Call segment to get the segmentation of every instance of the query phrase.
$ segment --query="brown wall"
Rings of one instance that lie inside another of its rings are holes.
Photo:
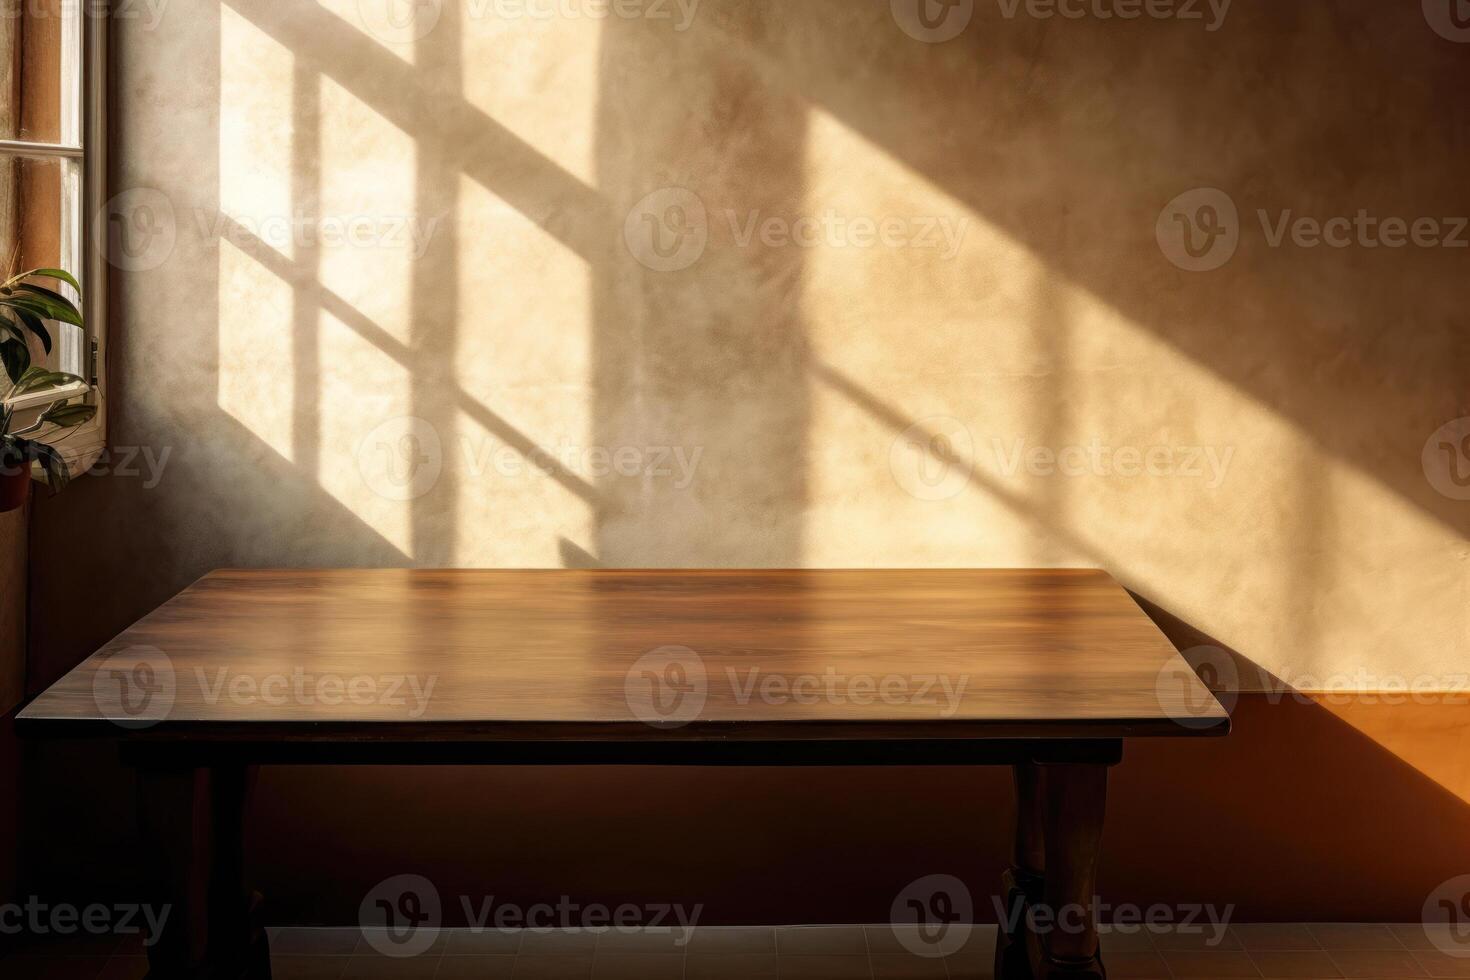
[[[1432,432],[1469,413],[1462,249],[1275,246],[1255,215],[1443,217],[1470,214],[1462,163],[1470,146],[1466,48],[1434,33],[1419,5],[1234,3],[1219,30],[1182,20],[1039,19],[981,2],[965,32],[940,45],[909,37],[885,1],[702,2],[685,31],[674,20],[476,17],[485,4],[448,0],[422,38],[361,18],[373,5],[199,0],[117,28],[116,184],[172,230],[121,263],[113,337],[112,439],[168,461],[154,486],[142,455],[37,507],[32,683],[41,685],[198,574],[221,565],[1103,565],[1130,586],[1183,648],[1207,641],[1300,687],[1371,692],[1398,681],[1453,687],[1470,668],[1470,513],[1421,454]],[[701,894],[722,921],[874,917],[907,879],[955,867],[978,888],[992,880],[1002,841],[1004,774],[959,772],[281,772],[266,774],[257,821],[267,883],[285,920],[349,919],[364,886],[396,870],[431,869],[448,888],[498,882],[516,894]],[[1137,745],[1116,780],[1107,887],[1125,895],[1228,899],[1255,916],[1414,918],[1433,885],[1467,869],[1463,780],[1444,773],[1460,715],[1421,704],[1346,720],[1327,708],[1249,696],[1231,740],[1211,746]],[[34,750],[45,797],[27,816],[43,836],[85,832],[128,811],[120,774],[75,746]],[[1169,201],[1200,186],[1223,189],[1239,209],[1239,248],[1215,271],[1180,269]],[[1214,452],[1221,473],[1045,472],[1007,465],[1017,446],[1057,451],[1094,442],[1117,449]],[[760,221],[828,214],[955,233],[954,248],[827,238],[800,248],[760,234]],[[645,219],[672,219],[670,186],[690,190],[707,216],[707,247],[687,268],[660,272],[647,246]],[[586,452],[664,446],[701,453],[691,481],[601,471]],[[438,478],[403,495],[383,469],[405,432],[440,446]],[[38,848],[33,871],[58,886],[95,887],[89,851]],[[369,216],[389,232],[356,245],[278,233],[285,225]],[[115,869],[128,863],[121,817],[97,837]],[[404,217],[431,231],[421,250],[390,231]]]

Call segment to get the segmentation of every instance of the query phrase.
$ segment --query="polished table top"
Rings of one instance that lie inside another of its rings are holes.
[[[1228,715],[1116,580],[1097,570],[223,570],[210,573],[125,631],[37,698],[18,717],[31,733],[187,734],[191,737],[392,737],[476,739],[1012,739],[1224,734]]]

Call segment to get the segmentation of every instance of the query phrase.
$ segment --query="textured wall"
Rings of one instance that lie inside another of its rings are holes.
[[[206,569],[222,565],[1103,565],[1134,590],[1184,644],[1204,636],[1300,687],[1458,686],[1470,670],[1470,507],[1454,480],[1459,429],[1435,430],[1469,414],[1470,329],[1464,308],[1470,137],[1470,49],[1417,4],[1235,4],[1190,18],[1042,17],[1007,2],[962,4],[928,28],[902,0],[624,5],[634,16],[590,17],[593,8],[443,0],[406,23],[372,0],[175,0],[161,14],[118,23],[116,178],[129,246],[116,280],[114,442],[130,458],[41,506],[38,534],[51,554],[86,544],[95,566],[42,559],[35,654],[44,680]],[[1327,245],[1291,222],[1358,216]],[[1419,230],[1401,248],[1383,244],[1386,217]],[[89,595],[87,616],[66,613],[77,593]]]
[[[686,31],[680,18],[498,18],[485,3],[449,2],[416,44],[358,3],[173,3],[150,32],[142,19],[120,22],[118,187],[161,191],[176,230],[139,254],[119,286],[119,444],[169,452],[161,484],[118,476],[105,492],[146,510],[105,553],[169,589],[224,563],[547,565],[589,558],[615,565],[1103,564],[1138,592],[1261,664],[1288,675],[1358,671],[1440,674],[1470,670],[1465,503],[1436,493],[1420,463],[1426,438],[1465,413],[1470,342],[1459,288],[1469,249],[1272,246],[1255,213],[1439,218],[1470,213],[1462,172],[1470,129],[1452,93],[1466,82],[1466,51],[1431,32],[1419,10],[1360,4],[1350,14],[1237,4],[1217,32],[1193,21],[1010,18],[983,3],[962,35],[942,45],[916,42],[880,2],[701,3]],[[1240,211],[1236,254],[1212,273],[1177,269],[1155,240],[1156,219],[1174,196],[1201,185],[1225,189]],[[677,272],[648,269],[629,248],[679,200],[666,187],[687,187],[704,207],[705,251]],[[392,481],[408,432],[431,457],[403,488]],[[1032,452],[1094,443],[1104,452],[1066,454],[1053,474]]]

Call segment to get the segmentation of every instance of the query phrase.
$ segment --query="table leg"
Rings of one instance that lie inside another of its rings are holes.
[[[1027,931],[1031,970],[1038,980],[1101,978],[1106,976],[1099,953],[1095,904],[1097,870],[1105,809],[1107,766],[1099,764],[1059,764],[1044,766],[1045,798],[1044,823],[1045,875],[1042,900],[1037,919],[1044,927]]]
[[[1026,907],[1041,902],[1045,859],[1044,835],[1045,787],[1044,772],[1040,766],[1027,762],[1013,766],[1017,813],[1013,852],[1013,864],[1002,877],[1003,917],[997,937],[993,972],[997,980],[1026,980],[1030,975],[1025,936]]]
[[[139,769],[140,826],[150,873],[147,901],[156,909],[168,911],[162,931],[148,948],[149,980],[270,980],[269,946],[263,928],[257,921],[259,898],[246,888],[243,842],[245,808],[254,773],[248,766],[226,765],[203,768],[142,765]]]

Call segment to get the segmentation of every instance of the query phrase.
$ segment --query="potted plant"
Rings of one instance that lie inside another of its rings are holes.
[[[34,336],[48,354],[53,344],[44,322],[49,319],[82,326],[82,315],[74,303],[59,292],[31,280],[40,276],[64,282],[80,293],[80,286],[70,274],[58,269],[37,269],[15,275],[0,284],[0,359],[11,385],[0,405],[0,511],[11,511],[25,502],[34,462],[40,465],[53,492],[60,490],[70,479],[69,469],[59,451],[40,439],[26,438],[47,428],[60,429],[76,427],[94,417],[96,406],[72,403],[75,392],[28,407],[23,414],[34,419],[18,427],[13,399],[83,382],[80,377],[32,365],[29,336]]]
[[[0,285],[0,359],[12,384],[17,384],[32,364],[27,333],[34,335],[49,355],[53,342],[43,322],[52,319],[80,327],[84,326],[82,315],[76,306],[59,292],[29,280],[39,277],[51,278],[68,284],[80,295],[80,286],[73,276],[61,269],[36,269],[16,274]]]

